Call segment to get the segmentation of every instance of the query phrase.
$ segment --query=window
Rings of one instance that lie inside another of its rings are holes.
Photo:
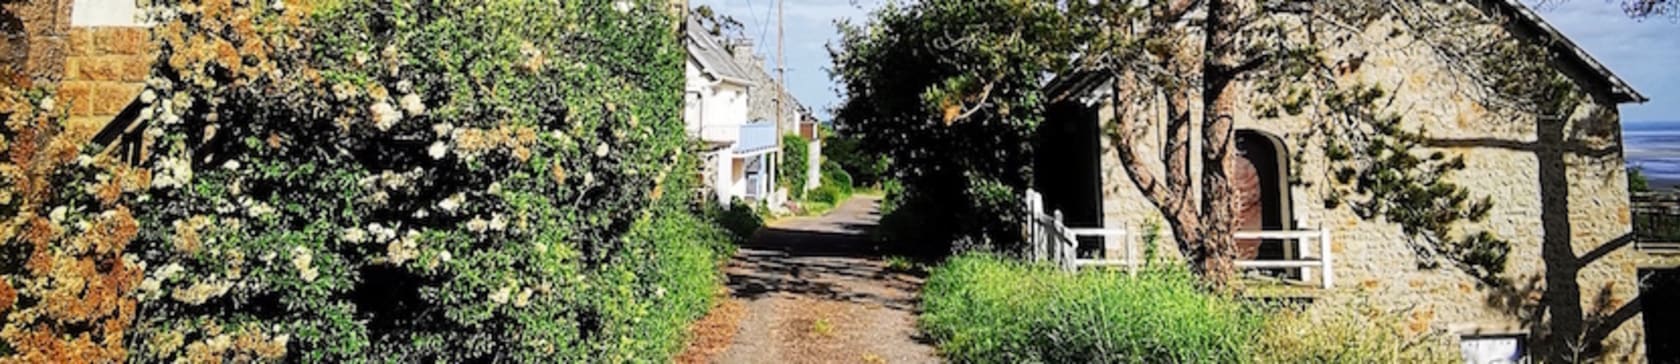
[[[1498,336],[1465,336],[1461,338],[1460,343],[1462,357],[1465,363],[1482,364],[1526,363],[1525,356],[1526,344],[1524,335],[1500,335]]]

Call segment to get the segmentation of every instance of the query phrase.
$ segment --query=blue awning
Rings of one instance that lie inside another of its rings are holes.
[[[758,153],[775,149],[777,145],[776,127],[773,123],[766,121],[761,120],[750,123],[741,125],[740,138],[736,144],[733,152],[738,155]]]

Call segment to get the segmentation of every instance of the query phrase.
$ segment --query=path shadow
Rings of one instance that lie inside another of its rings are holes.
[[[851,302],[915,313],[919,304],[918,289],[924,276],[891,270],[880,259],[869,237],[878,218],[877,202],[871,201],[868,212],[851,216],[832,216],[790,223],[785,226],[763,228],[738,252],[727,271],[727,284],[736,298],[755,300],[779,294],[824,300]]]

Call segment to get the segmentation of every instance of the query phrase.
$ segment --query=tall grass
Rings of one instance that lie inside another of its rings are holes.
[[[989,254],[967,254],[955,257],[933,270],[924,290],[922,328],[937,341],[946,360],[963,363],[1443,363],[1455,360],[1456,350],[1436,336],[1408,334],[1399,315],[1365,304],[1321,305],[1305,310],[1301,307],[1251,302],[1203,290],[1189,273],[1171,266],[1150,268],[1135,275],[1109,270],[1089,270],[1074,274],[1047,265],[1026,263]]]
[[[925,288],[922,327],[939,343],[944,358],[957,362],[996,363],[1129,363],[1133,362],[1222,363],[1249,362],[1253,339],[1265,322],[1240,301],[1202,292],[1188,273],[1172,270],[1154,270],[1134,276],[1112,271],[1090,271],[1070,275],[1045,265],[1027,264],[987,254],[967,254],[952,259],[934,271]]]

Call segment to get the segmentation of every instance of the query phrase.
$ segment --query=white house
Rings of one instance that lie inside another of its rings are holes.
[[[749,115],[750,90],[762,86],[752,81],[751,70],[736,62],[732,47],[696,21],[690,20],[687,25],[685,45],[687,49],[684,116],[688,135],[704,142],[702,170],[704,184],[723,205],[737,199],[776,206],[782,202],[782,196],[775,191],[776,157],[780,152],[777,142],[778,128],[772,121],[751,119]]]

